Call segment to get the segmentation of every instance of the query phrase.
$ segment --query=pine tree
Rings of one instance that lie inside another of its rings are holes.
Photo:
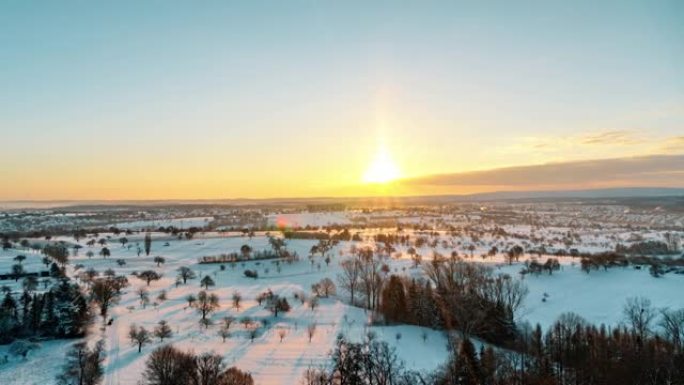
[[[12,342],[14,336],[18,325],[17,306],[16,302],[9,292],[7,293],[0,305],[0,344],[4,344]]]
[[[144,238],[144,247],[146,255],[149,256],[151,249],[152,240],[151,235],[150,233],[146,233],[145,237]]]
[[[55,334],[64,337],[73,337],[83,335],[86,325],[90,318],[89,308],[86,300],[76,285],[71,285],[68,280],[62,280],[60,284],[53,288],[54,300],[54,311],[57,323],[55,327]]]
[[[408,317],[407,322],[420,325],[420,297],[415,279],[411,281],[407,286],[407,293],[406,297]]]
[[[496,379],[497,359],[496,354],[491,347],[485,349],[482,345],[480,352],[480,367],[481,381],[482,385],[490,385],[494,384]]]
[[[476,354],[475,347],[469,339],[464,339],[461,344],[455,366],[455,377],[456,381],[455,384],[462,385],[479,385],[481,376],[480,364]]]
[[[17,304],[15,300],[10,293],[7,293],[2,303],[0,306],[0,310],[5,314],[7,314],[16,321],[18,319]]]
[[[43,295],[34,294],[33,296],[31,309],[29,319],[29,324],[28,326],[32,333],[36,333],[40,330],[40,326],[42,318],[43,302]]]
[[[21,296],[20,300],[22,313],[21,322],[23,328],[28,328],[30,321],[30,316],[31,312],[30,311],[32,300],[32,298],[28,292],[24,291]]]
[[[407,318],[407,303],[404,285],[400,277],[392,275],[389,280],[382,293],[381,312],[384,314],[386,321],[393,322],[405,322]]]
[[[431,286],[429,282],[426,282],[425,287],[423,291],[424,308],[420,311],[423,316],[423,325],[428,326],[434,328],[441,328],[443,324],[443,321],[439,306],[437,302],[437,299]]]
[[[59,278],[63,276],[63,272],[56,263],[53,262],[50,267],[50,276],[54,278]]]
[[[54,296],[51,290],[44,294],[44,301],[43,312],[42,316],[41,329],[45,332],[53,332],[56,324],[54,305]]]

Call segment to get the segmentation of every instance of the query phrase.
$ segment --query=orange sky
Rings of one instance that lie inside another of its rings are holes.
[[[275,2],[266,9],[257,2],[217,3],[202,7],[180,2],[160,13],[154,3],[124,2],[106,5],[84,2],[31,6],[30,2],[0,3],[0,144],[0,200],[41,199],[196,199],[433,194],[567,187],[541,180],[523,185],[504,183],[437,185],[412,183],[388,186],[364,185],[364,179],[385,179],[377,170],[367,175],[382,148],[396,169],[395,176],[410,178],[560,162],[684,153],[684,51],[680,48],[683,29],[681,7],[644,1],[618,7],[596,1],[548,2],[513,6],[507,1],[494,6],[474,2],[412,3],[399,8],[380,2]],[[607,180],[588,184],[578,179],[573,187],[656,183],[670,185],[679,183],[671,173],[657,179],[652,169],[649,177],[603,175]]]

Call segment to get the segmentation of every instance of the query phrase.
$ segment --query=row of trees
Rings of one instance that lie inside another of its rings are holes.
[[[563,314],[544,334],[540,326],[523,328],[510,350],[482,346],[479,352],[468,338],[462,339],[455,337],[450,346],[451,352],[449,360],[434,372],[422,373],[407,371],[392,349],[386,343],[376,341],[371,332],[363,343],[353,343],[339,336],[329,365],[307,370],[301,382],[307,385],[401,385],[407,384],[440,385],[629,385],[661,384],[678,385],[684,384],[684,354],[681,343],[684,324],[684,310],[663,312],[662,322],[670,325],[665,339],[642,329],[643,323],[634,319],[644,312],[650,312],[643,301],[632,300],[624,307],[628,325],[611,330],[589,324],[580,317],[571,313]],[[678,324],[679,337],[674,338],[672,322]]]
[[[132,344],[138,348],[138,354],[142,351],[143,346],[152,342],[153,337],[159,338],[160,342],[164,342],[164,339],[171,338],[173,335],[171,328],[165,320],[160,320],[152,332],[148,331],[145,327],[141,326],[139,327],[134,324],[131,325],[129,329],[128,337]]]
[[[428,384],[418,373],[404,370],[404,364],[397,357],[395,351],[384,342],[378,341],[370,334],[368,339],[361,343],[354,343],[349,341],[342,336],[338,336],[335,347],[332,353],[330,365],[320,368],[311,368],[306,371],[302,380],[303,385],[411,385]]]
[[[652,334],[643,334],[633,325],[620,327],[612,330],[591,325],[575,314],[568,313],[563,315],[544,334],[540,326],[522,329],[513,350],[482,349],[478,355],[469,340],[462,341],[458,352],[453,352],[451,360],[435,375],[435,384],[471,384],[475,385],[504,384],[554,385],[584,385],[603,384],[607,385],[684,384],[684,355],[680,347],[670,339],[664,339]],[[633,311],[628,304],[626,311]]]
[[[153,351],[146,362],[142,381],[146,385],[253,385],[254,381],[251,375],[242,371],[235,367],[226,368],[221,356],[213,353],[206,353],[199,355],[179,350],[171,345],[166,345]]]
[[[341,287],[349,293],[352,305],[357,305],[358,294],[360,294],[364,300],[364,306],[370,310],[375,310],[379,303],[380,292],[384,282],[384,276],[382,273],[382,264],[379,259],[374,257],[374,252],[372,248],[362,248],[358,249],[354,248],[352,257],[341,262],[342,271],[338,276],[338,281]]]
[[[491,269],[479,264],[468,263],[456,256],[446,258],[436,254],[432,261],[423,265],[428,281],[414,280],[392,275],[388,278],[380,260],[374,257],[372,248],[363,248],[358,250],[355,256],[342,262],[342,272],[338,278],[340,286],[350,294],[352,304],[356,304],[359,294],[365,301],[365,307],[384,316],[385,321],[410,324],[461,331],[463,336],[476,335],[489,341],[510,341],[515,335],[514,313],[521,305],[528,291],[521,282],[506,275],[494,275]]]

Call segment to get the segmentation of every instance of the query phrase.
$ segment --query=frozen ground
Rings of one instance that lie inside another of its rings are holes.
[[[212,217],[192,217],[188,218],[174,218],[166,219],[144,220],[119,223],[111,224],[121,229],[139,230],[152,229],[157,229],[160,227],[167,227],[172,226],[181,229],[185,229],[193,227],[202,228],[208,225],[214,218]]]
[[[93,247],[96,257],[86,258],[87,246],[71,262],[94,268],[101,272],[108,268],[129,277],[131,285],[111,313],[115,321],[103,332],[97,323],[89,337],[90,341],[107,340],[106,385],[134,385],[140,380],[147,355],[161,344],[157,341],[144,347],[141,354],[127,339],[128,327],[134,323],[152,330],[159,320],[167,320],[175,335],[168,341],[179,347],[197,352],[212,351],[222,354],[228,364],[237,366],[252,373],[257,384],[298,384],[304,370],[324,364],[337,335],[341,333],[359,341],[369,329],[396,348],[399,356],[413,370],[432,370],[447,358],[446,340],[442,332],[411,326],[368,326],[368,313],[344,303],[344,295],[321,300],[320,306],[313,311],[292,297],[294,293],[304,292],[310,294],[312,284],[325,277],[336,280],[340,261],[348,251],[350,243],[343,242],[332,251],[333,260],[329,267],[317,255],[313,266],[307,257],[313,241],[301,240],[288,241],[288,249],[299,253],[301,260],[292,264],[283,264],[281,273],[271,261],[239,263],[233,268],[228,264],[223,272],[218,264],[202,265],[197,263],[198,257],[238,251],[241,245],[248,244],[256,251],[270,248],[263,233],[251,239],[237,235],[209,233],[196,235],[195,239],[184,241],[155,232],[151,256],[137,256],[135,244],[143,241],[140,234],[128,236],[132,248],[121,247],[114,236],[108,245],[113,254],[106,259],[96,255],[100,248]],[[547,327],[563,312],[574,311],[591,322],[615,325],[622,321],[621,309],[627,296],[643,296],[651,299],[656,307],[684,308],[684,276],[672,274],[656,279],[643,270],[636,270],[632,267],[593,271],[588,274],[581,271],[577,259],[562,258],[562,270],[551,275],[525,276],[529,291],[518,321],[527,321]],[[0,384],[51,384],[69,345],[76,341],[49,341],[23,361],[12,357],[8,364],[0,365]],[[221,308],[211,316],[215,324],[206,330],[199,327],[199,314],[188,306],[185,297],[200,291],[199,278],[175,287],[176,268],[189,265],[199,277],[209,274],[217,284],[209,290],[220,297]],[[217,334],[219,322],[225,316],[270,321],[252,342],[244,326],[237,321],[231,326],[232,334],[224,343]],[[168,299],[142,308],[135,291],[146,284],[129,273],[153,268],[165,276],[149,286],[151,303],[165,289]],[[275,318],[254,300],[256,295],[268,289],[288,299],[292,310]],[[495,239],[477,240],[472,261],[490,264],[496,270],[518,277],[522,262],[508,266],[500,256],[484,260],[479,257]],[[411,268],[412,262],[405,256],[388,261],[393,273],[419,275],[422,271]],[[27,270],[43,270],[42,255],[26,251],[27,260],[23,262]],[[18,250],[0,251],[0,270],[8,271]],[[464,237],[463,242],[436,247],[439,252],[462,248],[471,243]],[[307,224],[321,224],[337,217],[331,216],[303,217]],[[231,296],[238,290],[244,299],[240,309],[231,308]],[[244,277],[244,269],[256,269],[261,277],[255,280]],[[588,248],[600,250],[607,239],[592,239]],[[312,341],[308,341],[307,326],[316,323],[316,332]],[[424,247],[419,250],[426,260],[431,258],[432,248]],[[167,262],[158,267],[153,260],[153,256],[163,256]],[[20,290],[20,282],[3,281],[15,290]],[[530,232],[530,228],[512,227],[509,231]],[[281,343],[278,331],[284,328],[288,332]],[[7,346],[0,346],[0,359],[6,352]],[[123,258],[127,264],[122,267],[115,262]],[[427,342],[422,341],[422,332],[428,333]],[[286,220],[300,220],[301,217],[288,216]],[[544,293],[548,294],[547,302],[542,302]]]
[[[332,225],[346,225],[352,223],[348,217],[344,212],[326,212],[322,213],[316,212],[311,213],[306,212],[304,213],[272,214],[268,216],[268,224],[283,227],[316,227]]]

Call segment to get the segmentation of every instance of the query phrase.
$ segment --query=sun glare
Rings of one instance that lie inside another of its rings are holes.
[[[382,184],[392,182],[400,177],[400,173],[399,169],[393,161],[388,151],[384,147],[380,147],[373,161],[363,176],[363,183],[369,183]]]

